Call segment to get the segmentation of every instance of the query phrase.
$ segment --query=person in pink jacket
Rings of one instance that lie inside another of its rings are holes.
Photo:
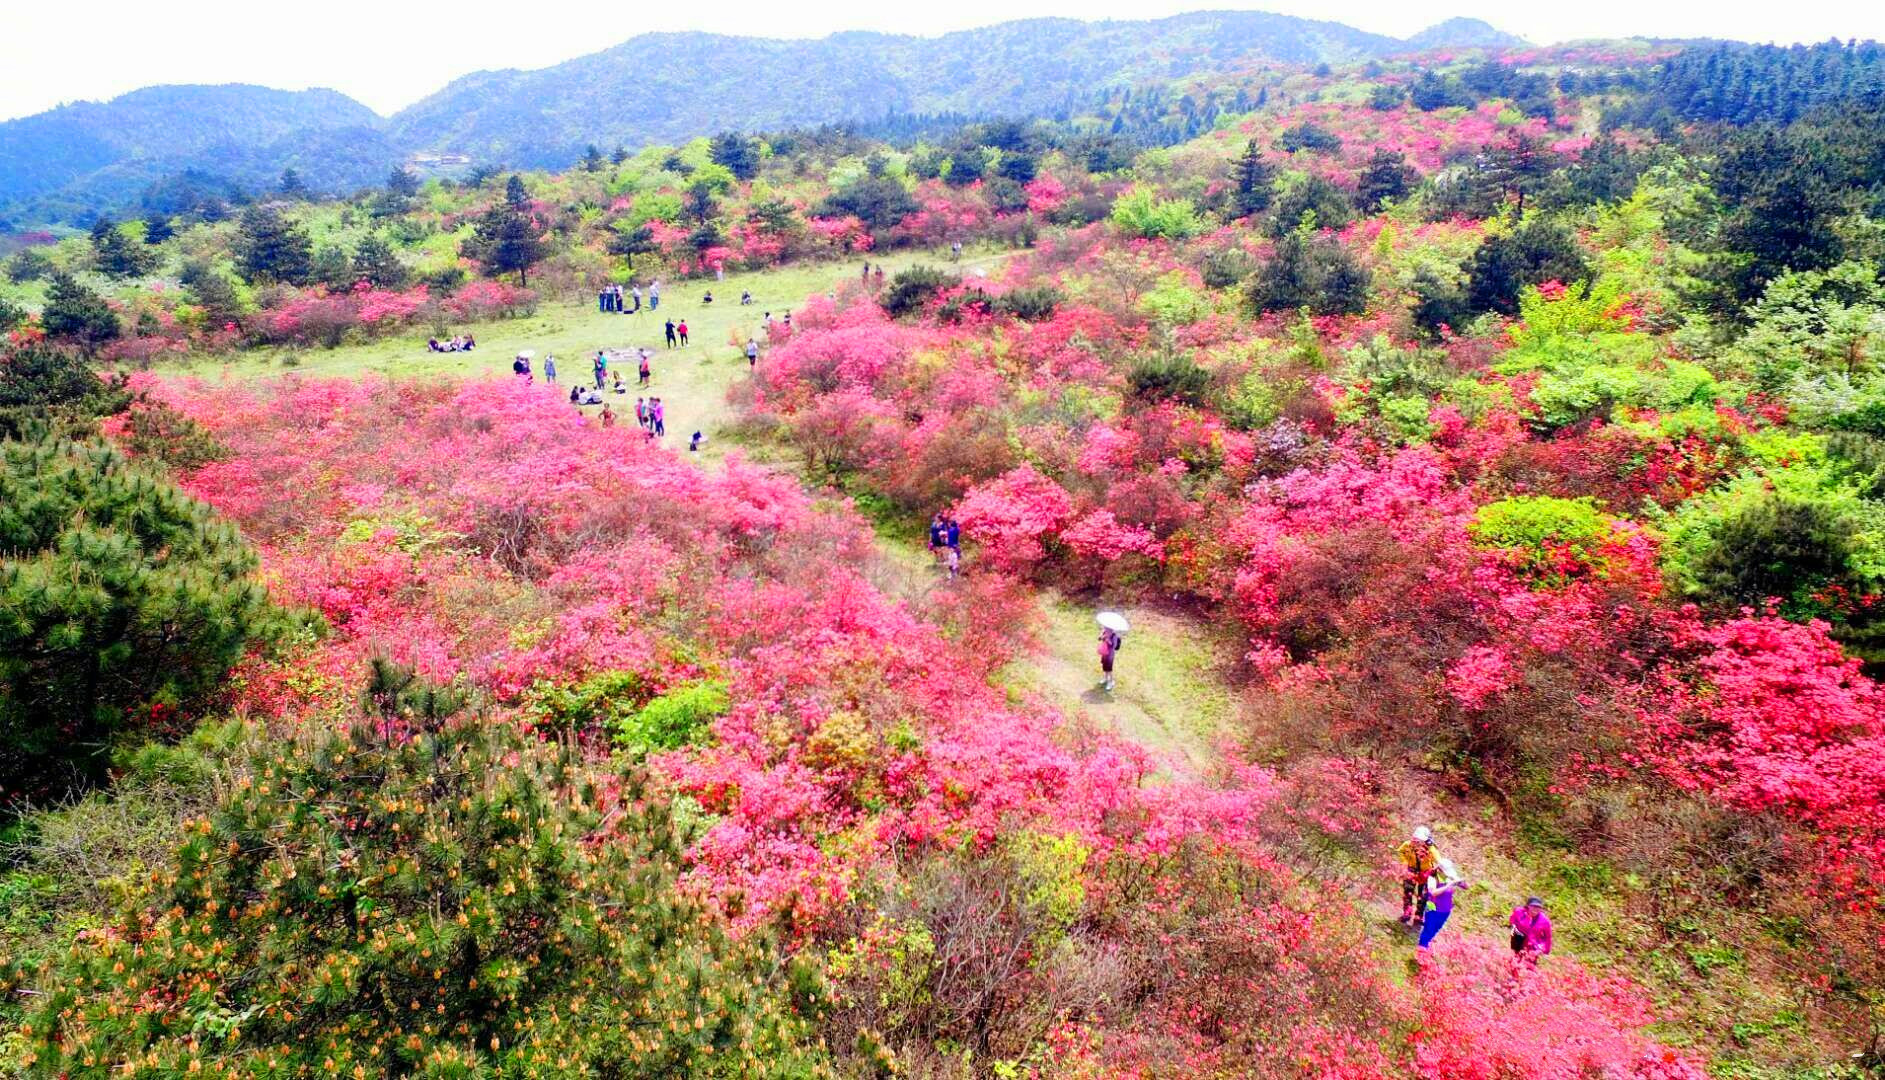
[[[1512,931],[1510,945],[1515,955],[1526,961],[1535,963],[1537,959],[1552,952],[1552,924],[1541,899],[1533,895],[1523,905],[1514,909],[1508,919]]]

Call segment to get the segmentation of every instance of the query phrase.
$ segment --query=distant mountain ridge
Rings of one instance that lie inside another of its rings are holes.
[[[391,118],[393,137],[403,145],[539,167],[565,163],[583,146],[672,141],[733,126],[749,130],[874,118],[890,113],[1039,114],[1108,86],[1220,71],[1260,60],[1307,64],[1352,61],[1438,47],[1470,47],[1474,38],[1523,42],[1476,20],[1451,20],[1408,42],[1325,21],[1248,11],[1205,11],[1143,21],[1020,20],[928,38],[852,31],[814,40],[777,40],[690,33],[645,34],[606,50],[539,70],[482,72],[463,77]]]
[[[1501,31],[1480,19],[1455,17],[1434,25],[1406,39],[1404,44],[1412,51],[1458,48],[1508,49],[1528,48],[1531,44],[1526,39]]]
[[[79,102],[0,125],[0,203],[46,197],[103,173],[105,186],[113,188],[112,172],[159,170],[204,158],[218,160],[304,137],[307,133],[351,128],[373,131],[385,122],[369,108],[334,90],[284,91],[239,83],[217,86],[179,85],[142,88],[104,103]]]
[[[1441,48],[1506,47],[1524,43],[1476,19],[1451,19],[1404,41],[1337,23],[1251,11],[1204,11],[1145,21],[1019,20],[930,38],[848,31],[813,40],[743,38],[692,32],[642,34],[614,47],[542,69],[476,72],[388,118],[333,90],[284,91],[249,85],[150,87],[101,103],[77,103],[0,124],[0,204],[38,220],[72,220],[126,205],[156,181],[191,170],[254,190],[292,166],[316,189],[341,190],[375,182],[413,153],[464,154],[477,161],[528,167],[566,166],[588,143],[606,147],[678,141],[731,128],[755,130],[879,118],[891,113],[1046,114],[1106,88],[1231,69],[1257,61],[1338,63]]]

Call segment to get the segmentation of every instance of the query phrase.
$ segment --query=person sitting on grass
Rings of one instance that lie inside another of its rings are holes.
[[[702,301],[702,305],[711,305],[713,302],[713,295],[710,290],[704,293]]]
[[[581,404],[582,388],[578,385],[572,385],[570,390],[569,401],[572,404]]]
[[[468,333],[463,337],[462,351],[472,351],[475,347],[475,341],[472,335]]]
[[[753,302],[752,294],[748,291],[743,290],[741,295],[740,306],[750,306]]]
[[[705,440],[703,433],[699,431],[695,431],[690,438],[688,449],[691,452],[697,452]]]

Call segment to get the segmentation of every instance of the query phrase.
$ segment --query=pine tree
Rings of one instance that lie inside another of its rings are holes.
[[[1590,279],[1590,269],[1569,228],[1533,216],[1512,232],[1487,237],[1475,252],[1468,266],[1469,283],[1465,293],[1466,309],[1474,313],[1492,311],[1515,315],[1523,287],[1554,280],[1567,283]]]
[[[647,223],[631,226],[625,221],[617,225],[608,243],[608,249],[611,254],[623,258],[627,267],[632,271],[634,258],[638,255],[651,253],[660,249],[654,239],[652,228]]]
[[[1274,170],[1263,158],[1255,139],[1249,141],[1242,156],[1234,163],[1232,171],[1233,190],[1231,204],[1236,217],[1245,218],[1261,212],[1270,206],[1274,191]]]
[[[380,288],[401,288],[409,279],[409,273],[389,243],[375,232],[362,238],[356,250],[352,265],[356,279],[367,281]]]
[[[402,165],[391,170],[385,186],[388,193],[400,198],[411,198],[419,193],[419,178],[410,170]]]
[[[1486,152],[1485,180],[1497,189],[1516,198],[1516,213],[1523,215],[1527,195],[1551,175],[1558,163],[1558,158],[1540,139],[1515,132]]]
[[[119,336],[121,332],[120,320],[101,295],[87,287],[70,274],[60,271],[52,275],[40,319],[41,326],[50,338],[71,342],[88,351]]]
[[[125,947],[126,933],[87,935],[39,973],[28,1042],[44,1075],[184,1075],[205,1056],[200,1016],[235,1017],[213,1035],[216,1073],[233,1076],[678,1077],[808,1080],[832,1074],[816,1030],[827,1006],[812,965],[787,956],[763,933],[731,936],[699,896],[682,885],[686,831],[640,769],[599,770],[576,744],[541,740],[503,721],[467,712],[462,690],[431,685],[380,662],[358,721],[287,742],[235,732],[218,756],[215,802],[129,890],[120,925],[136,927],[137,948]],[[149,990],[213,985],[214,1005],[205,996]]]
[[[284,198],[297,201],[303,201],[310,197],[311,192],[301,178],[297,170],[291,167],[284,170],[280,177],[278,184],[279,194]]]
[[[715,200],[713,187],[705,181],[697,181],[689,187],[683,198],[684,209],[695,221],[698,225],[704,225],[714,216],[718,208]]]
[[[1367,213],[1376,213],[1386,201],[1403,199],[1418,176],[1407,163],[1404,153],[1378,147],[1358,177],[1357,198],[1362,209]]]
[[[175,235],[173,227],[169,218],[162,214],[153,214],[145,219],[145,231],[144,240],[147,245],[155,246],[161,244]]]
[[[90,234],[95,266],[100,273],[115,279],[138,277],[148,272],[154,261],[151,254],[140,245],[133,243],[116,225],[102,217],[95,221]]]
[[[358,280],[353,273],[350,258],[343,248],[333,245],[323,245],[315,250],[310,266],[310,279],[312,283],[326,286],[330,290],[340,291],[349,288]]]
[[[581,167],[584,171],[593,173],[601,170],[605,164],[605,160],[599,148],[594,144],[589,144],[585,149],[581,162]]]
[[[196,259],[185,263],[180,272],[180,281],[189,292],[194,303],[203,309],[205,323],[214,330],[239,323],[245,312],[239,295],[233,283],[207,261]]]
[[[713,137],[709,149],[711,160],[729,170],[740,181],[751,180],[758,172],[761,160],[758,140],[736,132],[725,132]]]
[[[519,174],[513,174],[507,179],[505,190],[505,203],[514,210],[523,210],[528,208],[530,201],[529,194]]]
[[[544,258],[545,250],[541,240],[541,231],[533,218],[508,205],[490,208],[479,220],[474,237],[466,241],[464,247],[465,254],[477,260],[488,275],[497,276],[508,273],[517,273],[520,285],[528,285],[528,270]],[[514,175],[511,182],[521,188],[521,184]]]
[[[244,214],[239,227],[237,240],[238,266],[245,279],[253,283],[278,283],[305,285],[310,281],[312,270],[312,245],[307,235],[298,224],[285,218],[272,207],[252,206]]]
[[[35,433],[72,433],[89,436],[93,420],[117,413],[129,405],[131,397],[118,377],[102,377],[87,361],[66,349],[40,343],[19,346],[0,359],[0,439],[26,438]]]
[[[0,506],[34,507],[33,514],[0,515],[0,608],[10,615],[0,622],[0,784],[7,797],[59,795],[103,775],[113,742],[150,716],[153,706],[172,708],[212,689],[255,637],[273,624],[266,592],[253,576],[257,561],[236,532],[202,504],[128,464],[116,451],[102,446],[45,442],[0,447]]]

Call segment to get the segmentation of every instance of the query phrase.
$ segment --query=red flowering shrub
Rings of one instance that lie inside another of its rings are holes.
[[[1420,1074],[1471,1080],[1579,1080],[1594,1076],[1619,1080],[1703,1080],[1708,1074],[1693,1058],[1660,1045],[1643,1033],[1653,1018],[1647,1001],[1625,981],[1597,976],[1574,960],[1557,956],[1539,965],[1516,964],[1507,950],[1481,939],[1443,938],[1423,961],[1420,975],[1421,1023],[1414,1054]]]

